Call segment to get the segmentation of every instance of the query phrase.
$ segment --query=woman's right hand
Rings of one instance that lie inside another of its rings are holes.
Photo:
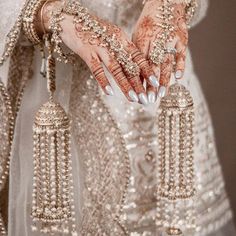
[[[101,25],[106,27],[107,31],[106,33],[112,36],[115,36],[116,41],[122,45],[124,49],[130,57],[131,61],[137,66],[138,70],[137,74],[133,75],[127,72],[124,65],[118,62],[116,56],[106,46],[102,45],[102,39],[93,37],[94,33],[92,32],[82,30],[82,24],[73,22],[74,17],[63,13],[64,19],[60,22],[61,28],[62,26],[61,38],[65,45],[82,58],[90,69],[94,77],[106,94],[113,95],[113,90],[106,76],[103,65],[105,66],[129,101],[135,102],[139,102],[146,105],[150,102],[154,102],[156,99],[148,99],[141,77],[147,80],[147,81],[153,88],[158,86],[158,82],[154,73],[147,60],[137,47],[130,41],[125,33],[117,26],[109,23],[94,16],[91,16]],[[60,2],[50,2],[44,9],[44,24],[46,29],[48,29],[51,12],[61,4]]]

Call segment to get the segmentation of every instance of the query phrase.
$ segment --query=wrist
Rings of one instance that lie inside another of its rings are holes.
[[[63,3],[61,1],[57,0],[49,0],[45,2],[41,8],[38,13],[38,17],[36,22],[35,23],[35,27],[39,35],[41,36],[46,33],[49,33],[50,31],[50,22],[52,15],[52,13],[56,11],[61,7]]]

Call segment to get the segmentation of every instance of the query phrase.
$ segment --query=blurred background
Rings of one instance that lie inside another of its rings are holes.
[[[230,197],[232,206],[234,210],[234,214],[236,217],[236,0],[211,0],[207,16],[203,21],[191,30],[190,43],[195,70],[199,78],[207,99],[213,122],[215,129],[216,141],[221,162],[226,182],[226,188]]]

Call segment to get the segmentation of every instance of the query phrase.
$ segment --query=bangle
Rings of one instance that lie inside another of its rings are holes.
[[[40,15],[40,21],[41,27],[43,34],[46,34],[46,29],[45,28],[44,21],[43,17],[44,9],[50,0],[49,0],[45,2],[44,3],[42,7],[41,6]]]
[[[42,6],[41,8],[40,15],[40,20],[41,28],[43,32],[43,34],[47,34],[45,27],[44,20],[44,10],[47,5],[51,2],[56,2],[59,0],[46,0]]]
[[[63,7],[59,7],[57,10],[52,12],[50,21],[49,28],[51,31],[51,39],[54,44],[54,50],[58,55],[59,56],[56,60],[63,61],[66,63],[68,63],[68,55],[65,55],[67,54],[63,52],[62,45],[63,42],[60,35],[63,30],[60,24],[61,21],[64,20],[64,16],[62,15],[63,11]]]
[[[27,5],[25,11],[23,19],[23,30],[26,36],[30,42],[36,45],[40,44],[42,40],[41,36],[37,33],[36,26],[35,28],[36,25],[38,14],[39,11],[45,2],[45,0],[30,0]]]

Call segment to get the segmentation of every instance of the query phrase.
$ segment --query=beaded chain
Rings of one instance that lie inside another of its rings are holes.
[[[167,50],[165,45],[173,40],[171,37],[172,32],[174,32],[174,27],[171,23],[172,18],[173,20],[173,10],[170,3],[170,0],[162,0],[163,3],[158,9],[161,13],[155,17],[162,19],[162,23],[158,25],[162,28],[162,32],[153,43],[153,50],[151,51],[149,56],[151,61],[157,65],[163,62],[164,58],[166,54],[166,50]]]
[[[36,28],[36,24],[39,10],[40,10],[46,1],[47,0],[39,0],[41,1],[35,0],[31,0],[27,5],[25,11],[25,13],[23,19],[23,29],[25,34],[29,41],[35,45],[37,45],[41,43],[42,41],[42,39],[37,32]]]
[[[57,10],[52,12],[51,15],[49,27],[49,30],[52,32],[51,39],[54,44],[54,53],[55,51],[58,55],[57,59],[58,61],[62,61],[67,64],[69,62],[73,64],[74,60],[74,54],[73,52],[67,53],[64,52],[62,48],[62,44],[63,42],[60,35],[63,30],[60,24],[60,22],[64,20],[65,17],[63,15],[63,6],[62,6],[57,9]]]

